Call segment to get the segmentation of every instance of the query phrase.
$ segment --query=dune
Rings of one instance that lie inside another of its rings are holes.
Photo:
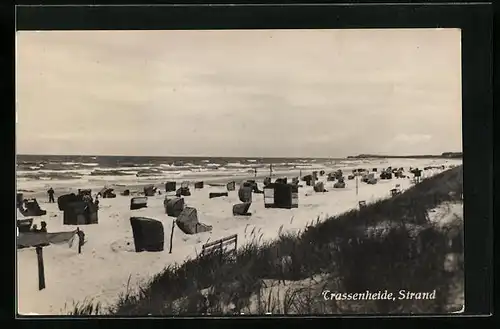
[[[167,253],[173,219],[165,214],[163,202],[166,194],[148,197],[148,208],[129,211],[130,197],[118,195],[115,199],[100,199],[99,224],[80,226],[85,232],[87,241],[80,255],[76,252],[76,245],[51,245],[44,248],[44,259],[46,286],[44,290],[38,291],[37,270],[37,257],[33,248],[19,249],[17,253],[18,309],[19,313],[58,314],[65,313],[75,303],[91,299],[105,306],[115,303],[119,295],[127,289],[127,285],[133,288],[146,281],[169,265],[193,258],[200,252],[203,244],[234,234],[238,234],[238,245],[244,245],[257,237],[262,242],[273,240],[281,233],[302,231],[306,225],[356,208],[361,200],[371,203],[390,196],[390,191],[397,183],[403,191],[413,185],[410,179],[380,180],[377,184],[371,185],[359,182],[357,195],[355,181],[346,181],[346,189],[333,189],[333,182],[326,182],[326,175],[319,178],[324,182],[327,193],[316,193],[310,185],[299,189],[299,207],[294,209],[265,209],[262,194],[254,194],[249,217],[235,217],[232,213],[233,204],[239,203],[237,190],[229,192],[229,196],[209,199],[209,192],[226,192],[225,186],[206,185],[202,190],[191,187],[192,195],[185,198],[186,206],[197,208],[200,222],[213,226],[213,231],[190,235],[183,234],[176,226],[174,233],[172,254]],[[132,216],[150,217],[162,221],[165,233],[165,251],[135,253],[131,224],[129,220]],[[46,215],[34,218],[34,223],[40,226],[40,221],[47,221],[49,232],[74,231],[78,226],[62,225],[62,212],[58,210],[57,203],[46,203],[46,185],[35,182],[23,182],[25,189],[34,191],[30,196],[35,196],[47,211]],[[97,181],[76,187],[74,181],[57,181],[52,185],[56,191],[56,196],[80,188],[92,188],[96,194],[107,181]],[[164,190],[164,181],[129,181],[118,178],[112,182],[118,186],[117,195],[122,189],[134,187],[139,188],[150,183]],[[203,180],[212,184],[220,184],[254,177],[242,175],[237,177],[197,177],[197,181]],[[392,167],[425,166],[429,164],[435,165],[436,160],[396,160]],[[280,173],[278,177],[293,177],[298,175],[298,171]],[[260,173],[257,178],[259,189],[263,188],[262,179],[267,173]],[[429,177],[443,170],[435,169],[424,172]],[[346,176],[348,171],[343,168]],[[368,163],[367,168],[373,167]]]

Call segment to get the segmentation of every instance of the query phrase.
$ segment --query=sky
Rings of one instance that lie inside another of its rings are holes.
[[[289,30],[159,31],[23,31],[16,34],[16,144],[18,154],[118,155],[157,156],[300,157],[342,157],[364,153],[397,155],[438,154],[462,150],[461,80],[461,34],[459,29],[366,30]]]

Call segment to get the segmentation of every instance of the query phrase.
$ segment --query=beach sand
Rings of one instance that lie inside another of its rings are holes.
[[[379,180],[374,186],[359,182],[357,195],[355,180],[346,180],[346,189],[333,189],[333,182],[326,182],[326,175],[319,179],[325,181],[326,193],[315,193],[312,187],[303,185],[299,190],[299,207],[295,209],[265,209],[262,194],[253,194],[253,202],[250,208],[251,217],[236,217],[232,215],[232,204],[240,203],[237,190],[230,192],[228,197],[209,199],[209,192],[225,192],[227,187],[209,186],[208,183],[224,183],[234,180],[238,183],[246,177],[200,177],[205,183],[204,189],[195,190],[191,184],[191,196],[185,197],[186,205],[197,209],[199,222],[214,226],[212,231],[188,236],[175,227],[172,255],[168,251],[173,219],[165,214],[163,203],[166,194],[162,188],[162,195],[148,197],[148,208],[129,211],[130,197],[118,195],[113,199],[100,199],[99,224],[79,226],[85,232],[87,243],[83,246],[82,253],[78,255],[76,243],[70,248],[68,244],[53,245],[43,248],[46,285],[44,290],[38,291],[37,258],[34,248],[21,249],[17,251],[18,300],[18,313],[23,314],[31,313],[46,314],[61,314],[71,310],[74,302],[80,302],[86,299],[93,299],[105,306],[114,303],[120,294],[125,292],[130,278],[130,287],[134,288],[139,283],[146,281],[170,264],[182,262],[200,252],[203,244],[233,234],[238,234],[238,244],[241,245],[260,237],[262,241],[276,238],[280,232],[296,232],[314,221],[342,213],[358,206],[358,201],[364,200],[370,202],[390,196],[390,191],[398,183],[403,191],[412,185],[410,179]],[[93,188],[93,194],[97,193],[105,182],[97,181],[76,186],[74,181],[43,182],[37,181],[20,183],[17,188],[33,192],[24,192],[25,197],[37,197],[42,209],[47,209],[47,215],[33,218],[38,226],[42,220],[47,222],[49,232],[70,231],[75,230],[76,226],[62,224],[62,212],[58,210],[57,203],[48,204],[46,193],[48,183],[56,190],[56,197],[69,191],[75,192],[79,188]],[[141,216],[154,218],[163,222],[165,234],[165,251],[135,253],[130,220],[130,216]],[[407,172],[410,166],[421,168],[428,165],[460,165],[462,160],[397,160],[388,164],[394,167],[404,166]],[[139,190],[148,183],[121,181],[117,178],[113,181],[117,194],[126,188]],[[290,178],[299,175],[297,171],[277,174],[276,177],[286,176]],[[431,176],[443,170],[434,169],[423,172],[424,176]],[[257,176],[260,189],[262,189],[262,178],[268,173],[262,173]],[[349,168],[342,168],[346,177],[350,173]],[[363,164],[364,168],[371,169],[370,164]],[[158,180],[156,186],[164,186]],[[309,172],[302,171],[303,176]]]

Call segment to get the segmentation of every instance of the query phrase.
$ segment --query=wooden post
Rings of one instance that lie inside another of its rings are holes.
[[[358,175],[356,175],[356,194],[358,197]]]
[[[272,169],[272,164],[270,164],[270,176],[272,179],[272,174],[273,170]]]
[[[221,239],[220,242],[220,257],[222,261],[223,258],[223,239]]]
[[[172,222],[172,226],[170,239],[170,243],[169,254],[173,253],[172,252],[173,244],[173,239],[175,224],[175,218]]]
[[[81,234],[78,226],[76,232],[77,230],[78,242],[78,254],[81,254],[82,241],[81,241],[82,239]]]
[[[36,250],[38,262],[38,276],[39,286],[39,290],[43,290],[45,287],[44,265],[43,260],[43,250],[42,246],[36,246]]]
[[[256,179],[257,175],[257,168],[254,168],[254,176]]]

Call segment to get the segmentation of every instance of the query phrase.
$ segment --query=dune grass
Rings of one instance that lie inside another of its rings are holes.
[[[235,256],[216,255],[189,260],[184,263],[169,266],[136,291],[129,289],[120,295],[116,304],[106,308],[87,300],[76,305],[68,313],[74,315],[125,315],[129,316],[164,315],[184,316],[205,314],[226,315],[238,313],[253,314],[335,314],[358,313],[441,313],[449,311],[452,284],[458,285],[463,291],[463,265],[456,266],[452,269],[445,270],[443,265],[450,253],[463,256],[462,244],[455,241],[461,239],[463,232],[463,218],[457,218],[446,226],[436,226],[429,222],[428,211],[446,202],[462,202],[462,165],[424,180],[401,194],[369,205],[362,209],[356,209],[308,226],[298,234],[280,234],[276,241],[260,244],[258,234],[254,232],[255,241],[238,249]],[[436,298],[432,300],[364,301],[325,301],[321,294],[325,289],[333,292],[398,291],[402,289],[415,292],[430,292],[436,289]]]

